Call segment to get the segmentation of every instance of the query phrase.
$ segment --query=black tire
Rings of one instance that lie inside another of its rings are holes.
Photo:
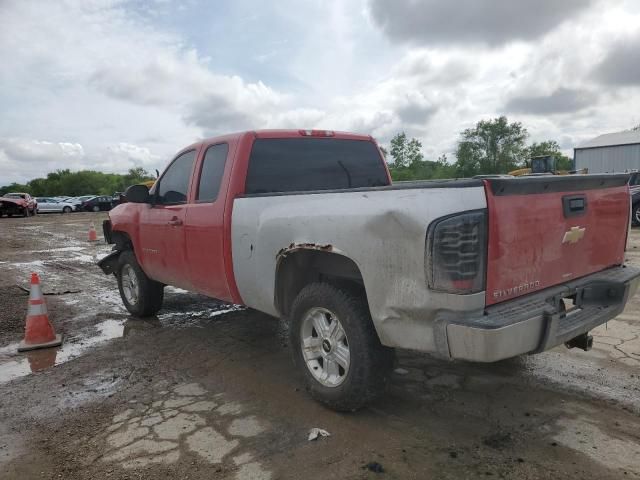
[[[387,348],[381,345],[373,325],[364,293],[339,288],[327,283],[312,283],[303,288],[294,301],[290,313],[289,331],[290,343],[295,364],[304,377],[307,388],[313,398],[332,409],[339,411],[355,411],[366,405],[385,392],[389,376],[393,363],[393,349]],[[339,319],[347,339],[350,356],[349,368],[342,382],[335,386],[325,386],[313,376],[302,353],[303,323],[306,313],[315,308],[325,309],[334,313]]]
[[[639,202],[632,206],[632,225],[636,226],[640,226],[640,202]]]
[[[157,313],[162,307],[164,290],[164,285],[149,278],[146,275],[138,263],[132,251],[124,251],[119,258],[119,263],[116,274],[120,295],[124,305],[131,314],[138,317],[142,317],[151,316]],[[127,287],[125,285],[126,279],[123,280],[123,272],[127,272],[132,271],[137,280],[137,301],[132,301],[128,300],[125,291]]]
[[[65,206],[63,209],[63,213],[67,213],[67,214],[72,212],[72,208],[68,206]]]

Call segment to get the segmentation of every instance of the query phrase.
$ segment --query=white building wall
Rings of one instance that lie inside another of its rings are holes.
[[[634,170],[640,170],[640,144],[632,144],[628,145],[610,146],[583,149],[577,148],[575,151],[575,169],[589,168],[589,173],[605,173],[624,172]]]

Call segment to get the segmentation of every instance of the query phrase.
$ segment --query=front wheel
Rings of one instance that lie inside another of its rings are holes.
[[[393,350],[382,346],[375,331],[364,294],[353,293],[326,283],[314,283],[303,288],[293,303],[289,328],[290,342],[296,365],[303,374],[307,388],[315,399],[335,410],[342,411],[354,411],[369,403],[385,391],[393,360]]]
[[[640,226],[640,202],[639,202],[632,206],[632,224],[635,226]]]
[[[65,206],[63,209],[63,213],[70,213],[72,212],[72,208],[68,206]]]
[[[100,211],[100,207],[97,205],[96,205],[92,207],[92,211],[94,212],[98,212]]]
[[[117,276],[119,291],[123,302],[126,308],[132,315],[140,317],[152,316],[162,308],[164,288],[162,284],[151,279],[146,275],[138,263],[132,251],[126,251],[121,254],[119,258],[119,264],[116,276]]]

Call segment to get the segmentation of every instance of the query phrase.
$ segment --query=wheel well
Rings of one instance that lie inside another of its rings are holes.
[[[124,232],[115,230],[117,231],[112,231],[111,236],[112,241],[115,245],[117,250],[125,251],[126,250],[134,250],[132,242],[128,234]]]
[[[276,274],[275,297],[276,307],[281,315],[287,315],[294,300],[303,287],[310,283],[322,281],[349,288],[357,288],[364,292],[364,283],[360,270],[354,261],[343,255],[326,251],[299,249],[282,256],[278,264]]]

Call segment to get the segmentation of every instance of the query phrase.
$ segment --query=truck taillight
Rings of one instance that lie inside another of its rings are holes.
[[[479,292],[485,290],[485,280],[487,249],[487,217],[486,210],[453,215],[435,221],[430,225],[427,236],[425,266],[429,287],[434,290],[460,294],[467,294]]]
[[[325,130],[299,130],[300,135],[304,136],[319,137],[331,137],[335,136],[333,131]]]

